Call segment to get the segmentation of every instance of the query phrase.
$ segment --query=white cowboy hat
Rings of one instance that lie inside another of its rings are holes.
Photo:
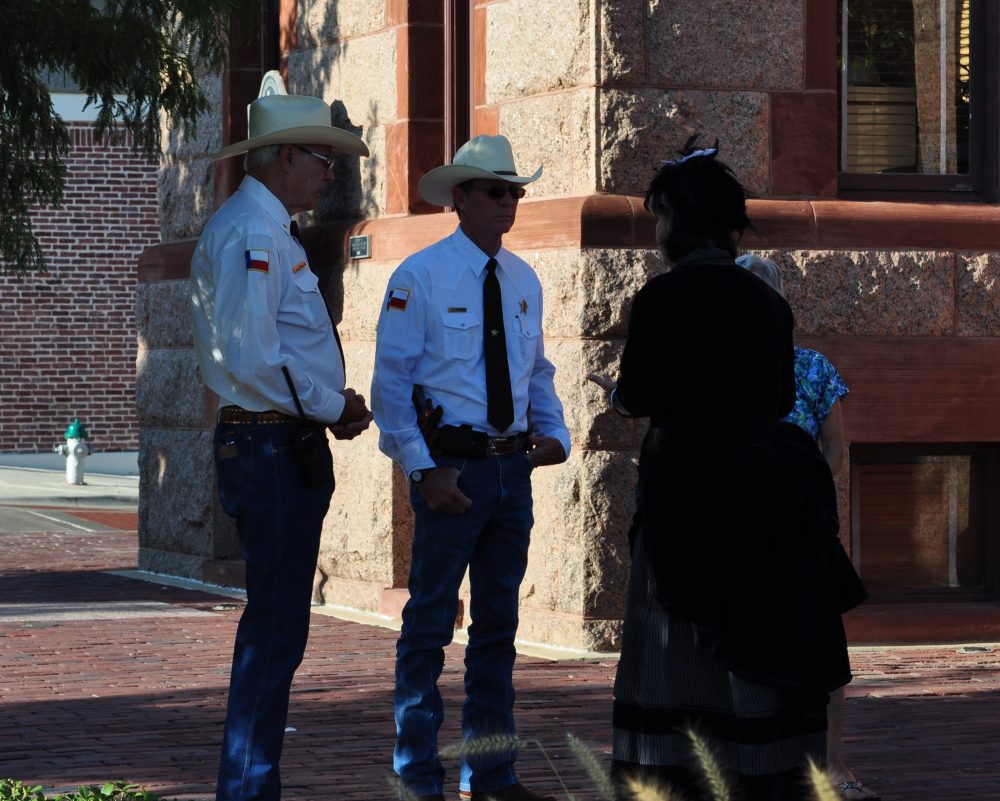
[[[506,137],[481,135],[464,144],[454,155],[452,163],[433,169],[422,177],[418,185],[419,193],[425,201],[434,205],[449,206],[453,204],[451,188],[469,180],[476,179],[498,180],[509,183],[523,185],[536,181],[543,174],[541,165],[532,176],[519,176],[516,170],[510,143]]]
[[[331,107],[320,98],[285,94],[276,92],[257,98],[248,105],[248,139],[228,146],[219,151],[214,158],[220,159],[244,153],[250,149],[275,144],[326,145],[336,151],[359,156],[369,156],[369,148],[360,138],[347,131],[331,125]]]

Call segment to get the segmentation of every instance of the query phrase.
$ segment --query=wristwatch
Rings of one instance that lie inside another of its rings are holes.
[[[426,468],[416,469],[410,473],[409,477],[410,481],[416,484],[422,482],[432,470],[437,469],[434,467]]]

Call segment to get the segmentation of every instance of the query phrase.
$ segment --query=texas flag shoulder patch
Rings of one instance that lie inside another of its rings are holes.
[[[387,310],[395,309],[401,311],[405,311],[407,306],[410,290],[405,288],[392,288],[389,294],[387,305]]]
[[[265,273],[269,273],[269,251],[262,249],[249,249],[245,251],[246,269]]]

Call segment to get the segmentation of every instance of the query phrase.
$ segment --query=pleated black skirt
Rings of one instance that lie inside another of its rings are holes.
[[[666,611],[656,598],[640,534],[634,548],[623,633],[622,650],[614,691],[613,773],[620,783],[634,777],[647,783],[671,784],[691,801],[714,798],[708,788],[705,764],[697,758],[689,732],[694,731],[715,757],[736,797],[751,801],[789,801],[811,797],[805,787],[808,760],[823,765],[826,749],[826,711],[813,700],[807,705],[798,695],[737,676],[714,656],[716,643],[712,635],[684,618]]]

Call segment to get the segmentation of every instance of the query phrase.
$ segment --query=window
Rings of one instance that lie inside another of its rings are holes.
[[[986,445],[872,445],[852,444],[852,558],[871,594],[883,597],[914,597],[991,594],[996,592],[994,498],[997,487],[997,448]]]
[[[997,4],[983,0],[840,0],[838,21],[840,186],[842,194],[908,192],[930,199],[991,201],[996,199],[997,107]]]
[[[444,89],[445,95],[444,145],[443,164],[448,164],[456,150],[471,137],[472,121],[471,77],[473,73],[472,51],[474,4],[471,0],[445,0],[445,62]]]

